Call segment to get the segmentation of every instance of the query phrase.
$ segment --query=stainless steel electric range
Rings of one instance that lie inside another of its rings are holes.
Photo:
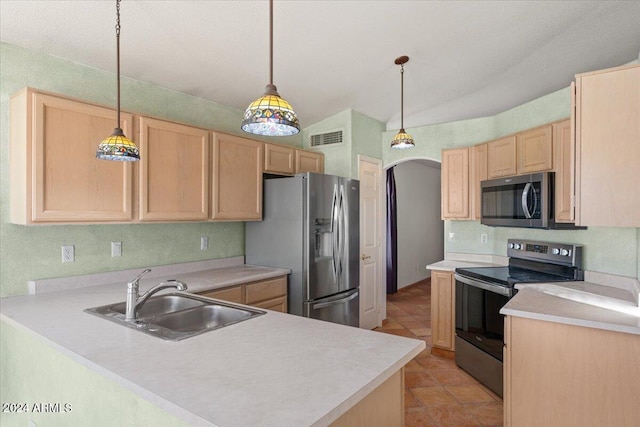
[[[513,239],[509,239],[507,253],[509,260],[508,266],[493,267],[457,268],[455,272],[455,316],[456,320],[455,363],[501,397],[503,393],[503,376],[504,316],[498,312],[516,292],[515,283],[539,283],[583,280],[584,275],[582,267],[582,245],[576,245]]]

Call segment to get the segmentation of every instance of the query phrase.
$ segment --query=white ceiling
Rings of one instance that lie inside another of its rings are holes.
[[[418,1],[274,0],[274,81],[281,95],[295,107],[303,128],[350,107],[387,124],[387,129],[398,129],[400,120],[400,70],[393,59],[404,54],[411,58],[405,66],[405,128],[495,114],[569,85],[575,73],[621,65],[637,59],[640,51],[640,1]],[[264,0],[206,1],[155,1],[123,0],[121,6],[122,22],[121,55],[123,75],[201,97],[242,110],[263,92],[268,80],[268,2]],[[0,0],[0,38],[4,41],[115,72],[115,0],[73,1],[26,1]]]

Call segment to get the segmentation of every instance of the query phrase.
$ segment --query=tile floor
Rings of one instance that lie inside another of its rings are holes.
[[[377,331],[419,339],[426,341],[427,348],[405,366],[405,426],[436,427],[503,426],[502,399],[486,388],[465,372],[456,366],[453,360],[431,354],[430,283],[428,278],[427,280],[403,289],[394,295],[387,296],[387,318]]]

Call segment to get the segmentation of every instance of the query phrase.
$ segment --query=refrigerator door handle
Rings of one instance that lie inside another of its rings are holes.
[[[335,183],[333,192],[331,214],[331,223],[332,245],[332,265],[334,277],[337,282],[338,278],[338,264],[337,260],[338,242],[338,228],[339,226],[338,221],[339,217],[338,194],[338,187]]]
[[[341,277],[345,261],[344,257],[346,253],[345,249],[346,241],[345,237],[346,221],[346,213],[344,204],[345,204],[344,186],[341,183],[340,187],[339,202],[339,224],[338,241],[339,251],[338,249],[339,263],[338,273]]]
[[[343,298],[327,302],[319,303],[312,306],[312,309],[316,310],[317,309],[325,308],[333,305],[342,304],[350,301],[358,297],[358,292],[356,289],[353,293]]]

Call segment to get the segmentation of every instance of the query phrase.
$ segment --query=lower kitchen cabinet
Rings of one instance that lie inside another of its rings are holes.
[[[505,320],[504,374],[504,425],[514,427],[534,427],[561,426],[566,427],[599,426],[636,427],[640,418],[640,406],[637,401],[640,394],[640,336],[632,334],[517,317],[508,315]]]
[[[332,423],[330,427],[404,427],[404,366],[384,382],[358,403]]]
[[[245,284],[234,285],[229,287],[199,293],[199,295],[220,300],[249,305],[274,311],[287,312],[287,276],[281,276],[276,278],[258,281]]]
[[[431,274],[431,318],[432,340],[432,352],[446,356],[451,356],[455,348],[455,282],[453,272],[445,271],[433,270]]]

